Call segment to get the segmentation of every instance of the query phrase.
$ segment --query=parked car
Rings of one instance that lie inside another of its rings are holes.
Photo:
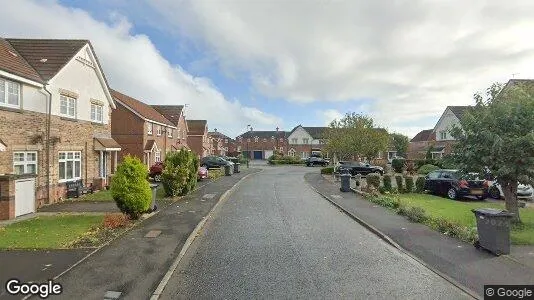
[[[318,165],[326,167],[329,163],[326,159],[319,157],[314,156],[307,158],[305,161],[306,166],[308,166],[309,167]]]
[[[499,199],[504,198],[504,194],[501,185],[495,180],[489,182],[489,189],[488,193],[491,198],[495,199]],[[518,184],[517,191],[517,197],[520,198],[532,198],[534,193],[534,188],[530,185]]]
[[[200,166],[202,167],[199,167],[197,175],[197,180],[207,179],[209,174],[208,169],[204,167]]]
[[[163,162],[157,162],[149,168],[149,177],[153,178],[155,180],[153,181],[160,182],[161,180],[161,175],[164,167]]]
[[[232,166],[234,164],[231,162],[226,160],[221,157],[215,156],[206,156],[201,159],[200,164],[203,168],[204,167],[208,169],[213,168],[219,168],[228,165]]]
[[[372,173],[377,173],[383,176],[384,172],[382,167],[378,166],[374,166],[369,164],[360,162],[344,161],[340,161],[338,166],[335,171],[338,173],[349,173],[353,176],[360,174],[359,175],[365,176]]]
[[[425,178],[425,182],[424,189],[431,192],[433,194],[446,196],[450,199],[454,200],[468,196],[473,196],[480,200],[482,200],[488,197],[488,181],[482,179],[475,173],[463,173],[457,170],[451,170],[441,169],[429,173]]]

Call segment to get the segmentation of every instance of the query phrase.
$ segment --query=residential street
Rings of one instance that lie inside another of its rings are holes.
[[[193,243],[165,288],[162,299],[251,298],[307,298],[424,299],[468,299],[467,295],[443,279],[377,237],[333,206],[312,190],[304,180],[304,174],[311,169],[300,167],[266,167],[264,171],[247,179],[223,205],[219,206],[214,218],[209,220],[199,236]]]

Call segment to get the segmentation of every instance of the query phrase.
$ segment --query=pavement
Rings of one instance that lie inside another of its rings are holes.
[[[304,180],[304,174],[311,170],[304,167],[288,166],[271,167],[246,179],[222,205],[218,206],[188,250],[164,290],[161,299],[313,299],[321,298],[374,299],[469,299],[469,296],[392,246],[386,243],[326,201],[309,187]]]
[[[206,185],[167,207],[162,209],[158,214],[144,221],[132,230],[95,253],[80,264],[57,280],[63,287],[64,292],[53,299],[103,299],[106,292],[113,291],[122,293],[121,298],[130,299],[148,299],[179,252],[190,234],[196,226],[218,201],[219,197],[246,175],[260,170],[244,168],[241,173],[230,176],[224,176]],[[144,237],[149,233],[153,234],[157,237]]]
[[[99,250],[68,272],[55,280],[63,285],[64,293],[57,298],[71,299],[76,297],[82,299],[102,299],[107,290],[122,291],[124,297],[136,299],[147,299],[153,291],[175,255],[179,252],[184,242],[197,224],[217,201],[222,194],[247,174],[259,171],[259,169],[244,168],[241,173],[222,177],[215,181],[204,181],[199,183],[197,190],[167,207],[160,207],[160,212],[144,221],[122,236]],[[0,251],[0,299],[23,299],[19,296],[10,296],[5,294],[5,284],[9,278],[18,278],[25,282],[44,282],[59,275],[96,249],[73,249],[36,251],[30,250]],[[51,212],[40,212],[33,215],[52,214],[66,212],[85,212],[90,211],[94,213],[108,212],[111,205],[115,206],[114,202],[88,202],[84,201],[47,206],[45,210]],[[154,239],[143,238],[149,230],[161,230],[161,234]]]
[[[426,264],[433,270],[482,297],[483,293],[483,286],[489,284],[532,284],[534,280],[534,269],[531,260],[524,260],[530,257],[534,257],[534,246],[512,247],[512,255],[505,255],[497,257],[484,251],[476,250],[472,244],[465,243],[432,230],[424,225],[411,222],[392,211],[370,202],[355,193],[342,193],[339,189],[339,184],[335,184],[318,173],[307,173],[305,178],[307,182],[323,195],[347,212],[380,232],[397,244],[408,253]]]

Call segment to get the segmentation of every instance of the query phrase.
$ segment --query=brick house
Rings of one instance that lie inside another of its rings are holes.
[[[210,155],[212,151],[211,152],[212,145],[211,145],[208,133],[208,126],[206,120],[186,120],[187,124],[188,131],[187,136],[187,142],[190,149],[200,158]]]
[[[432,129],[423,130],[416,134],[416,136],[410,140],[407,153],[407,159],[414,160],[425,159],[426,153],[431,144],[435,141],[435,135]]]
[[[235,144],[235,140],[217,131],[215,128],[214,131],[208,133],[211,138],[212,148],[212,154],[222,156],[236,156],[237,148]]]
[[[117,104],[117,109],[112,112],[112,127],[111,132],[113,137],[121,146],[123,150],[120,155],[119,161],[128,154],[139,158],[145,164],[149,167],[155,163],[165,159],[166,153],[176,150],[177,140],[177,127],[152,107],[138,100],[117,91],[113,90],[111,92]]]
[[[190,150],[187,143],[187,137],[188,129],[187,124],[184,113],[184,105],[153,105],[151,106],[168,120],[176,127],[176,131],[174,143],[172,145],[173,149],[178,150],[185,149]]]
[[[313,154],[321,154],[325,144],[325,141],[323,137],[324,132],[327,130],[327,127],[303,127],[302,125],[298,125],[290,132],[287,138],[288,142],[288,155],[305,159],[309,157]],[[325,156],[328,157],[328,153],[324,153]]]
[[[105,186],[116,164],[115,160],[120,147],[111,137],[111,112],[115,107],[105,76],[92,46],[88,40],[4,39],[0,39],[0,173],[5,175],[0,176],[0,219],[10,219],[20,215],[35,211],[36,207],[55,202],[65,197],[66,182],[82,180],[85,185],[93,184],[97,189]],[[15,192],[15,184],[9,180],[19,178],[24,174],[33,174],[32,182]],[[25,193],[23,197],[17,197],[18,192]]]
[[[278,131],[248,131],[240,135],[236,139],[237,143],[236,143],[238,151],[241,151],[244,157],[254,159],[267,159],[274,154],[274,149],[287,155],[288,145],[287,140],[288,132],[276,130]]]

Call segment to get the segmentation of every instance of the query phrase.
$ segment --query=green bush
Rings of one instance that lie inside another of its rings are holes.
[[[162,173],[162,183],[166,196],[173,196],[184,195],[194,189],[197,183],[197,176],[199,161],[197,157],[191,152],[183,149],[177,152],[171,152],[167,153],[164,165],[166,165]]]
[[[383,184],[386,191],[392,191],[392,180],[391,175],[387,175],[387,174],[383,176]]]
[[[411,176],[406,176],[405,179],[405,190],[408,194],[409,193],[413,192],[414,188],[414,178]]]
[[[321,174],[333,174],[334,168],[332,167],[326,167],[321,169]]]
[[[404,193],[404,190],[403,179],[402,175],[396,175],[395,178],[397,186],[397,191],[400,193]]]
[[[222,177],[224,174],[222,170],[220,169],[211,169],[213,170],[209,170],[208,175],[209,178],[212,179],[216,179]]]
[[[302,164],[302,163],[300,159],[301,158],[289,156],[284,156],[277,153],[269,157],[268,162],[268,163],[272,165],[287,164]]]
[[[418,169],[418,173],[422,175],[427,175],[427,174],[436,170],[441,169],[438,166],[429,164],[425,164]]]
[[[416,182],[416,186],[415,186],[417,194],[418,193],[423,193],[424,191],[425,178],[422,176],[421,176],[417,178]]]
[[[367,185],[372,186],[377,190],[379,190],[380,184],[380,175],[375,173],[371,173],[366,176]]]
[[[127,155],[124,159],[122,163],[118,165],[117,170],[113,178],[111,185],[111,194],[118,208],[132,219],[138,219],[141,214],[149,211],[152,198],[151,188],[146,178],[148,173],[147,167],[137,158]]]
[[[396,158],[392,160],[392,167],[396,173],[402,173],[405,163],[405,159]]]
[[[418,223],[422,223],[428,219],[428,217],[427,217],[424,209],[420,207],[409,207],[406,211],[406,216],[410,221]]]

